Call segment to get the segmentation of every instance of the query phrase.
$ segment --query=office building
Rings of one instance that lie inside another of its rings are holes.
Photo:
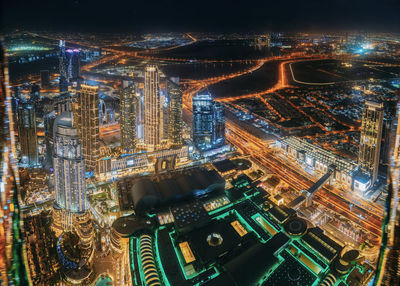
[[[163,128],[161,118],[161,103],[159,91],[159,76],[158,67],[150,65],[146,67],[145,73],[144,94],[144,144],[147,150],[151,151],[159,149],[161,143],[160,130]]]
[[[218,102],[214,102],[210,93],[205,93],[201,94],[198,94],[193,97],[193,140],[196,147],[200,150],[208,150],[219,147],[225,144],[225,120],[223,108]]]
[[[76,49],[68,49],[67,51],[66,49],[67,69],[67,74],[68,82],[73,82],[78,80],[80,76],[80,50]]]
[[[212,142],[213,146],[217,147],[221,146],[225,144],[225,118],[223,106],[218,102],[214,102],[213,123],[213,137]]]
[[[18,108],[18,132],[21,154],[21,163],[30,167],[34,167],[38,165],[38,148],[36,126],[36,119],[35,110],[33,105],[29,103],[21,103]]]
[[[53,162],[55,178],[55,202],[58,207],[64,210],[74,213],[82,213],[86,211],[85,186],[85,174],[84,161],[78,132],[73,123],[73,116],[71,112],[66,112],[57,117],[54,123],[54,138],[55,136]]]
[[[41,70],[40,72],[41,86],[42,90],[44,88],[48,88],[50,85],[50,74],[49,70]]]
[[[125,153],[133,153],[136,148],[136,118],[137,98],[135,93],[136,91],[134,84],[128,87],[121,90],[120,97],[120,115],[121,143],[121,147]]]
[[[309,172],[319,177],[324,175],[329,171],[330,166],[334,166],[334,171],[330,177],[329,184],[342,189],[351,190],[354,188],[353,184],[362,185],[355,177],[357,173],[357,163],[345,157],[342,157],[315,144],[310,143],[306,140],[291,136],[276,141],[276,145],[281,148],[281,149],[286,156],[295,161],[301,166]]]
[[[178,147],[182,145],[182,91],[179,85],[179,81],[167,81],[168,99],[169,97],[168,108],[168,117],[167,132],[168,142],[170,147]]]
[[[59,43],[59,75],[60,73],[59,80],[59,91],[62,92],[68,91],[68,64],[66,55],[65,42],[64,40],[60,40]]]
[[[44,163],[45,164],[43,164],[46,169],[49,169],[53,167],[53,162],[54,140],[54,136],[53,132],[54,128],[53,129],[55,118],[56,120],[56,115],[55,111],[52,111],[44,116],[43,120],[44,122],[44,129],[45,135],[44,139],[46,148]]]
[[[82,84],[81,88],[78,92],[77,103],[74,108],[75,114],[77,117],[77,127],[82,146],[82,153],[85,160],[85,168],[87,172],[95,172],[99,157],[100,142],[99,141],[99,97],[98,86],[95,86],[87,84]]]
[[[359,155],[358,162],[360,166],[361,170],[370,175],[371,181],[372,186],[376,180],[378,175],[379,161],[380,149],[382,136],[383,118],[384,113],[383,104],[367,100],[365,104],[363,112],[360,139]]]
[[[198,94],[193,97],[193,139],[194,143],[197,148],[202,150],[211,149],[212,140],[213,134],[213,100],[211,94],[207,93],[203,94]]]

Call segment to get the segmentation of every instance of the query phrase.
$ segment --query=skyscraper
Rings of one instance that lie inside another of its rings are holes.
[[[59,88],[60,92],[63,92],[68,91],[68,64],[66,54],[65,45],[65,41],[60,39],[59,44],[59,74],[60,72],[59,81]]]
[[[162,127],[163,129],[161,118],[161,104],[159,92],[159,75],[158,68],[152,65],[148,65],[145,70],[144,98],[144,143],[147,150],[151,151],[159,149],[161,144],[160,131]]]
[[[133,153],[136,148],[136,118],[137,98],[135,93],[136,91],[134,84],[128,87],[121,90],[120,97],[120,109],[121,117],[120,121],[121,137],[121,146],[124,151],[128,153]]]
[[[99,143],[99,99],[98,86],[94,86],[87,84],[82,84],[81,88],[78,92],[77,105],[76,103],[75,113],[77,116],[77,127],[82,146],[82,153],[85,160],[85,168],[87,172],[96,172],[97,163],[99,158],[100,141]]]
[[[53,133],[55,138],[54,147],[53,163],[55,178],[55,201],[58,207],[69,212],[76,213],[82,213],[86,211],[85,186],[85,176],[84,159],[82,153],[80,141],[77,130],[74,126],[73,120],[73,116],[71,112],[65,112],[56,118],[54,125],[54,129]]]
[[[367,100],[364,107],[362,121],[361,132],[360,137],[359,158],[358,162],[362,170],[370,175],[371,179],[371,185],[373,185],[377,178],[379,165],[379,160],[381,141],[382,136],[383,114],[384,116],[383,104],[372,101]]]
[[[182,91],[177,81],[173,82],[174,81],[167,81],[168,99],[169,97],[168,108],[168,119],[167,132],[168,142],[170,147],[179,147],[182,143]]]
[[[211,94],[207,93],[195,95],[192,100],[193,102],[193,139],[195,146],[199,149],[204,150],[212,148],[213,126],[213,100]]]
[[[31,167],[34,167],[38,165],[38,147],[37,140],[36,123],[36,119],[35,110],[32,104],[28,103],[21,103],[18,108],[18,133],[20,145],[21,153],[21,162]]]
[[[201,94],[198,94],[193,97],[193,140],[196,147],[201,150],[207,150],[219,147],[225,144],[225,120],[223,107],[220,103],[214,102],[210,93],[205,93]]]
[[[79,79],[80,73],[80,50],[78,49],[68,49],[67,51],[66,49],[67,69],[67,74],[68,82],[76,81]]]
[[[45,137],[44,138],[46,149],[45,157],[44,162],[43,164],[46,169],[52,168],[53,166],[53,162],[54,140],[54,136],[53,132],[54,128],[53,129],[55,118],[56,120],[56,115],[55,111],[52,111],[44,116],[43,118],[44,124]]]
[[[225,118],[224,109],[222,105],[218,102],[214,102],[213,124],[213,134],[212,143],[214,147],[219,147],[225,144]]]

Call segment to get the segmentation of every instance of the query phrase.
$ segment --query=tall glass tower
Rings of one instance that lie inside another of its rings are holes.
[[[225,119],[223,107],[220,103],[213,101],[211,94],[207,92],[208,93],[198,94],[193,97],[193,140],[196,147],[200,150],[208,150],[219,147],[225,144]]]
[[[219,147],[225,144],[225,118],[224,109],[222,105],[218,102],[214,102],[213,119],[213,138],[212,143],[214,147]]]
[[[167,131],[169,146],[172,147],[178,147],[182,145],[182,90],[177,82],[167,81],[167,88],[169,101],[168,104],[168,116]]]
[[[59,43],[59,74],[60,72],[59,81],[59,88],[60,92],[63,92],[68,91],[68,64],[66,55],[65,42],[64,40],[60,40]]]
[[[144,143],[146,148],[150,151],[156,150],[160,148],[161,140],[161,134],[160,130],[163,128],[161,118],[161,104],[159,88],[159,72],[157,67],[152,65],[148,65],[145,70],[144,97]]]
[[[82,146],[82,153],[85,160],[85,167],[87,172],[96,172],[98,161],[100,155],[99,150],[100,150],[99,117],[99,97],[98,86],[86,84],[82,84],[81,88],[78,92],[78,102],[75,109],[78,124],[77,127]]]
[[[82,153],[79,136],[77,130],[74,126],[73,121],[73,116],[71,112],[65,112],[55,119],[53,132],[55,137],[54,148],[53,162],[55,177],[55,201],[58,207],[72,213],[82,213],[86,211],[85,186],[85,174],[84,159]]]
[[[193,102],[193,140],[196,147],[201,150],[212,149],[213,128],[213,100],[211,94],[207,93],[195,95],[192,100]]]
[[[80,50],[76,49],[68,49],[67,51],[66,49],[67,67],[67,72],[68,80],[69,82],[78,80],[80,75]]]
[[[133,153],[136,148],[136,120],[137,98],[135,92],[135,86],[131,85],[121,91],[120,96],[120,108],[121,118],[120,122],[121,134],[121,146],[124,151],[128,153]]]
[[[379,159],[381,142],[382,136],[383,120],[384,112],[383,103],[379,103],[372,101],[366,100],[363,112],[361,131],[360,138],[359,158],[358,162],[362,170],[370,175],[371,179],[371,185],[373,185],[377,178],[379,165]]]

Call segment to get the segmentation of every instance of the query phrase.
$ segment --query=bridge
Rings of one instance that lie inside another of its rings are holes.
[[[297,208],[305,202],[305,206],[309,206],[312,204],[312,200],[315,193],[319,190],[327,183],[334,172],[335,168],[335,166],[334,165],[330,165],[327,172],[316,182],[312,185],[309,189],[300,191],[302,194],[288,204],[288,207],[293,208]]]

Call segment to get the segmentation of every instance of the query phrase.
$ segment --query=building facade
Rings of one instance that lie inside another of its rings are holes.
[[[75,106],[74,110],[77,117],[77,127],[82,146],[82,153],[85,160],[85,168],[87,172],[96,172],[96,169],[99,158],[100,143],[99,141],[100,137],[99,130],[99,97],[98,86],[94,86],[87,84],[82,84],[81,88],[78,92],[77,103]]]
[[[125,153],[131,153],[135,152],[137,139],[136,136],[136,113],[137,103],[136,90],[134,84],[128,87],[121,90],[120,97],[120,115],[121,143],[121,147]]]
[[[376,180],[378,175],[379,163],[380,150],[382,135],[383,121],[384,111],[382,103],[378,103],[371,101],[366,101],[363,112],[360,138],[359,155],[358,162],[360,166],[361,170],[370,175],[372,185]]]
[[[60,39],[59,44],[59,75],[60,73],[59,80],[59,91],[62,92],[68,91],[68,64],[66,54],[65,41]]]
[[[214,102],[213,123],[213,138],[212,142],[213,146],[218,147],[219,147],[225,144],[225,118],[224,109],[222,105],[218,102]]]
[[[67,51],[66,49],[67,67],[67,72],[68,82],[76,81],[79,79],[80,75],[80,50],[76,49],[68,49]]]
[[[150,151],[159,150],[161,143],[161,130],[163,130],[161,114],[161,103],[159,91],[159,72],[157,67],[151,65],[146,67],[145,73],[144,94],[144,144],[147,150]]]
[[[168,81],[167,83],[168,95],[169,99],[168,106],[168,121],[167,134],[169,146],[173,148],[178,147],[182,145],[182,123],[183,125],[182,118],[182,90],[177,82]]]
[[[211,94],[207,93],[198,94],[193,97],[193,138],[194,144],[198,149],[202,151],[220,147],[225,144],[225,119],[223,107],[220,103],[213,101]]]
[[[327,173],[332,165],[334,168],[333,174],[330,176],[329,183],[330,184],[339,188],[351,190],[355,182],[355,177],[358,172],[357,164],[349,159],[341,157],[331,152],[326,150],[319,146],[308,142],[305,140],[294,137],[288,137],[283,139],[277,140],[277,146],[281,148],[285,155],[296,161],[302,166],[310,171],[314,172],[315,175],[320,177]]]
[[[77,129],[74,126],[72,113],[66,112],[59,116],[58,116],[54,123],[54,130],[53,132],[55,137],[54,148],[53,162],[55,178],[55,202],[57,206],[63,210],[73,213],[84,213],[86,210],[85,185],[85,170],[83,154]]]
[[[20,146],[21,154],[21,163],[28,166],[33,167],[37,166],[39,162],[38,155],[37,130],[36,132],[36,119],[35,110],[33,105],[29,103],[21,103],[18,108],[18,134]]]

